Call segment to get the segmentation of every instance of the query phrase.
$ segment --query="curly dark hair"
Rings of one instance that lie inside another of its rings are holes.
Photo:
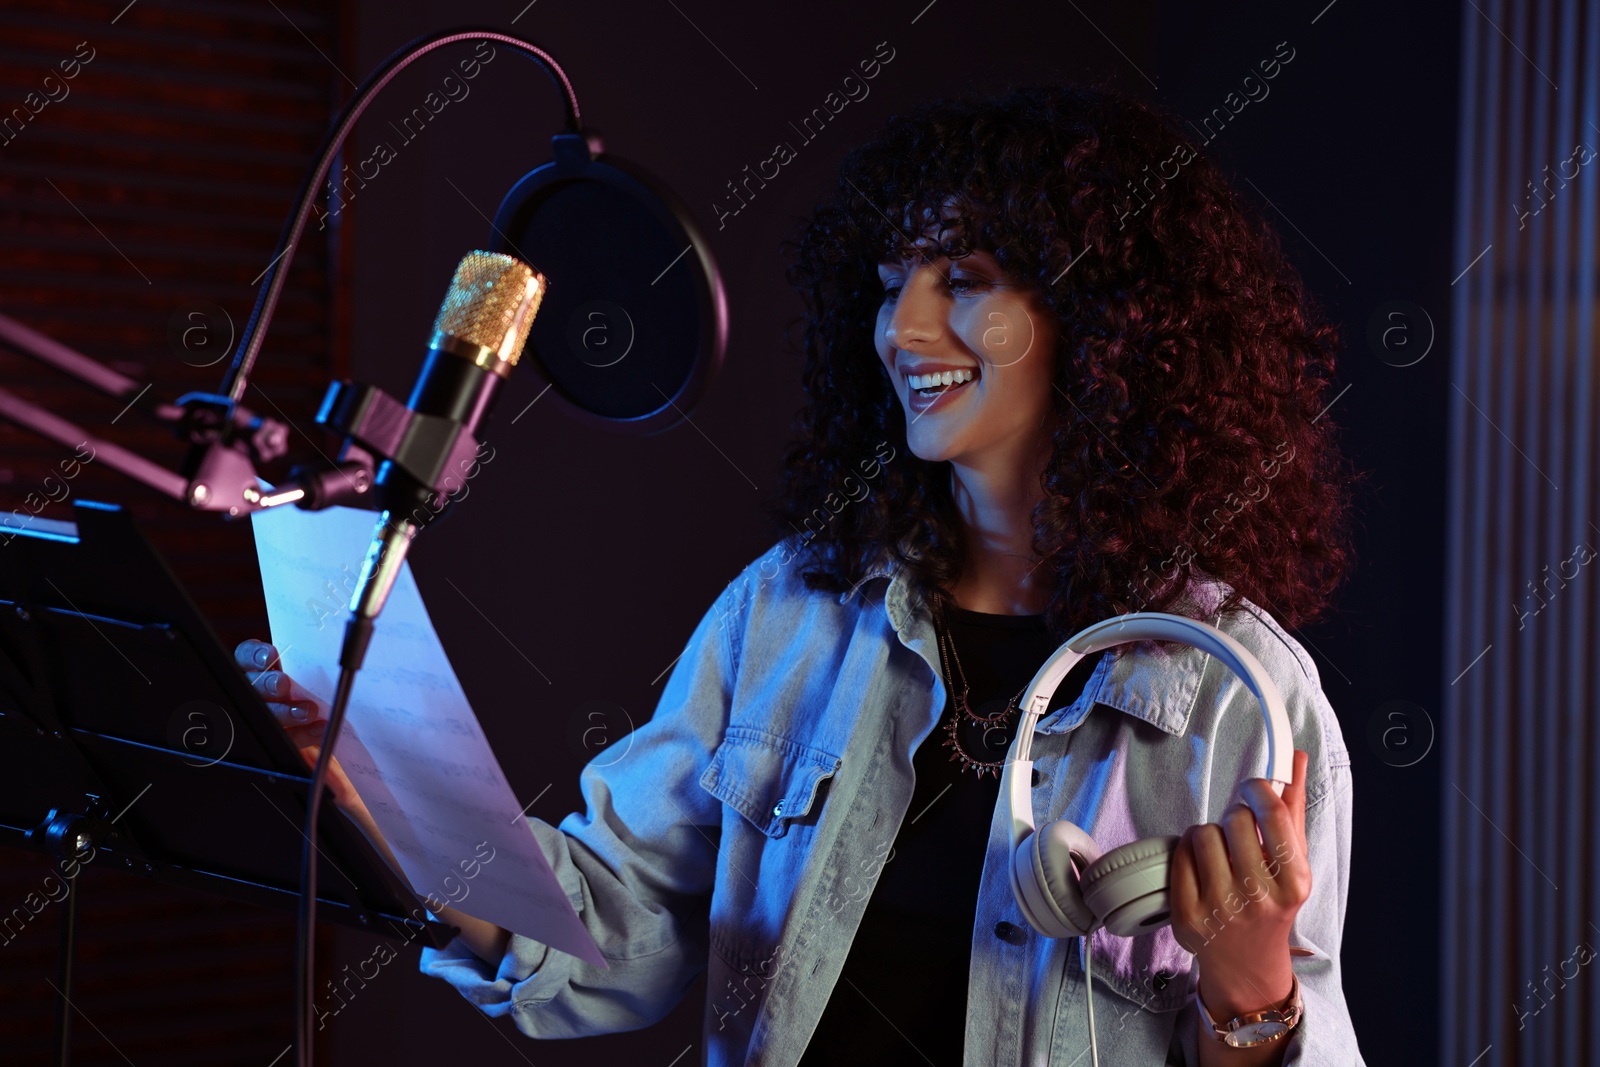
[[[949,462],[923,462],[907,450],[905,414],[874,346],[875,316],[884,296],[876,264],[907,253],[909,237],[893,219],[954,219],[942,251],[953,258],[981,248],[1040,299],[1058,319],[1052,443],[1033,520],[1033,549],[1055,574],[1046,625],[1059,641],[1114,614],[1172,608],[1196,572],[1227,581],[1233,591],[1217,610],[1230,611],[1246,596],[1291,629],[1322,616],[1353,563],[1351,488],[1365,476],[1347,469],[1327,406],[1338,332],[1307,295],[1273,228],[1247,206],[1166,111],[1099,87],[1029,87],[1003,95],[937,101],[892,118],[879,136],[846,156],[835,188],[783,248],[791,257],[786,277],[802,294],[805,405],[786,453],[781,495],[765,504],[783,537],[794,539],[808,589],[851,590],[881,551],[908,567],[919,590],[954,588],[964,560],[963,529],[952,500]]]

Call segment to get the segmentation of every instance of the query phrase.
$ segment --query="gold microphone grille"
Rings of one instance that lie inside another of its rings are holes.
[[[449,290],[434,324],[435,342],[445,335],[496,352],[505,363],[515,366],[545,292],[545,277],[510,255],[475,251],[464,256],[458,265]]]

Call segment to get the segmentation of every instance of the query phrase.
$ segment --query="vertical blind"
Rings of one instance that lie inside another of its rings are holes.
[[[1600,183],[1600,5],[1592,0],[1467,0],[1464,13],[1451,371],[1451,415],[1443,797],[1441,1064],[1479,1067],[1595,1063],[1600,1056],[1600,963],[1590,963],[1600,946],[1600,798],[1594,783],[1600,764],[1596,662],[1600,649],[1595,590],[1600,561],[1600,518],[1596,514],[1596,193]]]

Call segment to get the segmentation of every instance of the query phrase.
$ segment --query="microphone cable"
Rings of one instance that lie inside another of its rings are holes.
[[[352,613],[346,628],[345,651],[341,653],[340,671],[323,738],[311,779],[301,863],[300,890],[297,913],[296,1002],[296,1037],[299,1061],[310,1067],[313,1057],[313,1037],[315,954],[315,903],[317,888],[317,850],[315,842],[322,798],[335,741],[341,727],[356,674],[373,630],[373,620]],[[359,654],[353,664],[346,660],[353,643],[359,645]]]

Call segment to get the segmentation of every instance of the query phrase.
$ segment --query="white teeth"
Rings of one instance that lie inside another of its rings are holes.
[[[975,379],[975,373],[971,370],[959,370],[920,375],[907,375],[908,386],[914,390],[924,389],[963,383]]]

